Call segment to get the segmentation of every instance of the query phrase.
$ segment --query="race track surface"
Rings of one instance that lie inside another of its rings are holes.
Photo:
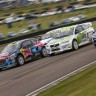
[[[96,48],[92,45],[86,45],[88,46],[81,47],[79,50],[66,52],[52,57],[48,57],[41,59],[28,63],[27,64],[23,66],[10,69],[0,72],[0,96],[24,96],[37,89],[59,78],[83,66],[96,60]]]

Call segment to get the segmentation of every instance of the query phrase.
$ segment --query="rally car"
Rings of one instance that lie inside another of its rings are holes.
[[[96,30],[92,36],[92,40],[95,47],[96,47]]]
[[[5,69],[18,65],[18,66],[22,65],[27,61],[35,59],[35,57],[38,58],[36,57],[41,55],[43,57],[47,56],[46,48],[45,47],[40,41],[33,39],[26,39],[24,40],[16,41],[7,45],[2,51],[0,55],[0,70]]]
[[[79,46],[81,46],[85,44],[87,44],[91,42],[92,42],[92,35],[94,31],[94,28],[92,27],[92,23],[90,22],[86,23],[84,23],[80,24],[67,27],[59,28],[58,30],[56,29],[58,31],[53,31],[55,32],[51,34],[51,35],[53,39],[49,42],[48,42],[46,46],[47,52],[49,55],[52,55],[56,53],[61,52],[66,50],[75,49],[75,50],[79,48]]]

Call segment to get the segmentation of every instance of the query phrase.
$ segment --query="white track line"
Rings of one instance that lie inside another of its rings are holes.
[[[54,85],[55,85],[61,81],[64,80],[69,77],[83,70],[92,65],[96,64],[96,61],[94,61],[76,70],[71,72],[72,73],[67,74],[60,78],[42,87],[26,95],[27,96],[35,96],[39,93],[53,86]]]

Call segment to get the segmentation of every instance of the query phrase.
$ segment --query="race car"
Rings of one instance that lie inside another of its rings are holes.
[[[26,39],[24,40],[16,41],[9,44],[1,51],[0,58],[0,70],[9,68],[17,65],[18,66],[25,64],[26,61],[33,60],[36,58],[37,60],[38,55],[40,58],[40,55],[43,57],[47,56],[47,52],[45,47],[42,43],[35,39]]]
[[[95,47],[96,47],[96,30],[92,36],[92,41]]]
[[[57,28],[55,32],[54,30],[54,34],[53,32],[51,35],[53,39],[49,42],[48,42],[46,46],[47,52],[49,55],[55,55],[53,54],[57,53],[67,50],[73,49],[77,50],[79,47],[80,46],[87,44],[91,42],[92,42],[92,35],[94,31],[94,28],[92,27],[92,23],[90,22],[86,23],[84,23],[76,25],[66,27],[60,28],[57,30]]]

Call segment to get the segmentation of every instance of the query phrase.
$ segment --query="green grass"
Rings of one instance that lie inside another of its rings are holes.
[[[7,44],[3,44],[1,45],[0,46],[0,53],[2,51]]]
[[[29,20],[28,21],[26,20],[20,22],[16,22],[12,24],[13,28],[9,28],[8,29],[7,24],[0,25],[0,29],[1,29],[0,33],[3,33],[5,35],[9,32],[15,32],[20,31],[18,30],[25,28],[23,29],[27,28]]]
[[[93,17],[94,17],[96,13],[96,9],[95,11],[96,7],[93,8],[87,9],[75,11],[75,12],[64,13],[51,16],[43,17],[37,19],[27,20],[22,21],[14,23],[13,24],[13,28],[9,29],[8,29],[6,24],[2,25],[0,25],[0,29],[1,29],[0,33],[2,33],[6,35],[8,32],[14,32],[15,30],[15,32],[19,31],[19,30],[24,28],[28,28],[28,23],[33,20],[37,22],[38,23],[42,24],[42,29],[45,30],[43,29],[48,29],[49,27],[49,23],[53,22],[54,21],[59,21],[59,22],[64,19],[67,18],[81,14],[84,14],[88,16],[88,18]]]
[[[91,67],[82,72],[79,73],[79,74],[72,76],[69,78],[65,80],[53,87],[43,92],[36,96],[96,96],[96,65],[95,65]]]
[[[96,21],[94,22],[92,22],[93,27],[96,31]]]

